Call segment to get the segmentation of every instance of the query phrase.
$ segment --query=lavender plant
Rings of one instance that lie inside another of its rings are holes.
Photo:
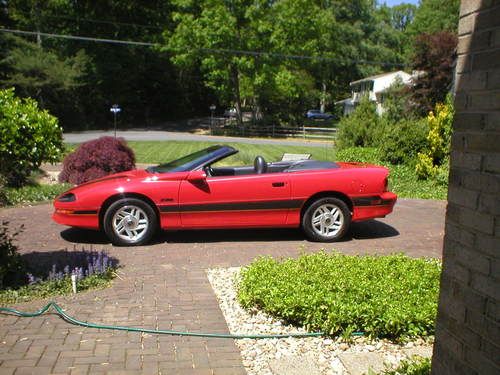
[[[20,302],[24,302],[39,298],[46,298],[58,295],[72,294],[70,276],[75,275],[78,282],[78,290],[83,291],[91,289],[102,288],[109,286],[110,282],[116,275],[114,271],[118,265],[118,260],[110,256],[104,251],[87,251],[83,249],[79,251],[59,251],[55,253],[45,252],[24,254],[29,273],[21,272],[20,274],[24,279],[24,285],[17,288],[0,289],[0,305],[6,305]]]
[[[54,262],[45,279],[43,276],[35,276],[31,273],[27,273],[28,284],[32,285],[44,281],[55,281],[62,280],[75,274],[78,282],[87,277],[94,275],[104,274],[115,269],[117,266],[117,262],[115,258],[110,258],[106,251],[102,250],[100,252],[84,250],[80,252],[67,252],[66,261],[71,263],[62,267],[55,263]]]

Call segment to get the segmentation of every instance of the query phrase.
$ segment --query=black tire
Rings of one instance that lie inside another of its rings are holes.
[[[103,220],[104,231],[113,244],[119,246],[135,246],[142,245],[148,242],[156,232],[158,225],[158,218],[153,208],[147,203],[140,199],[134,198],[124,198],[113,203],[106,211]],[[128,235],[137,233],[137,236]],[[146,226],[143,230],[142,226],[145,224]],[[119,224],[123,224],[123,230],[122,228]],[[127,211],[131,212],[127,216]],[[135,207],[136,211],[132,211]]]
[[[306,209],[302,218],[302,228],[307,237],[311,240],[317,242],[332,242],[337,241],[343,237],[349,229],[351,222],[351,213],[345,202],[337,198],[329,197],[320,198],[310,204]],[[324,231],[326,227],[326,235]]]

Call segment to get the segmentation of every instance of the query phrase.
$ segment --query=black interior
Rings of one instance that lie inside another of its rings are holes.
[[[270,173],[291,172],[311,170],[332,169],[339,168],[337,163],[312,160],[288,161],[283,161],[267,163],[265,161],[262,157],[257,157],[254,162],[254,166],[228,167],[218,167],[214,168],[210,167],[205,167],[206,173],[210,176],[227,176],[244,175],[264,173]],[[265,162],[265,166],[261,164]]]

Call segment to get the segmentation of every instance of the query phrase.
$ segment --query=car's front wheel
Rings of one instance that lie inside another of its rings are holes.
[[[351,213],[345,202],[337,198],[329,197],[325,197],[315,201],[305,210],[302,220],[302,227],[308,238],[314,241],[325,242],[331,242],[336,241],[342,238],[348,230],[351,222]]]
[[[151,206],[142,200],[134,198],[124,198],[115,202],[106,210],[103,221],[104,231],[113,244],[123,246],[127,246],[141,245],[149,241],[155,233],[157,226],[157,215]]]

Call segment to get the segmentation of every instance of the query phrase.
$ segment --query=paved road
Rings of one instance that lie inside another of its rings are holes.
[[[212,136],[179,132],[150,130],[130,130],[126,131],[118,131],[116,135],[130,141],[201,141],[226,143],[233,142],[253,144],[271,144],[297,146],[320,147],[331,147],[332,143],[317,141],[285,140],[277,139],[261,139],[237,137]],[[80,143],[103,136],[114,136],[113,131],[86,131],[75,133],[65,133],[64,138],[65,142],[72,143]]]
[[[50,220],[52,207],[46,204],[31,207],[0,209],[0,219],[9,219],[14,227],[23,223],[26,228],[17,241],[23,256],[31,262],[51,264],[54,259],[62,260],[68,256],[66,250],[105,249],[120,262],[121,268],[112,288],[79,294],[73,297],[55,298],[72,315],[92,322],[180,330],[228,333],[228,329],[205,273],[206,268],[246,265],[258,256],[293,257],[325,248],[329,250],[334,248],[347,254],[404,252],[412,256],[441,257],[445,205],[445,201],[410,200],[402,199],[397,203],[394,213],[383,219],[353,225],[350,235],[344,241],[328,245],[306,241],[299,230],[259,230],[162,232],[149,247],[113,248],[100,233],[61,227]],[[175,337],[95,330],[72,326],[52,315],[36,318],[22,318],[0,315],[0,374],[26,373],[41,374],[90,374],[105,373],[114,374],[157,373],[192,374],[245,374],[239,352],[232,340]],[[33,310],[43,304],[39,301],[17,306],[25,310]]]

